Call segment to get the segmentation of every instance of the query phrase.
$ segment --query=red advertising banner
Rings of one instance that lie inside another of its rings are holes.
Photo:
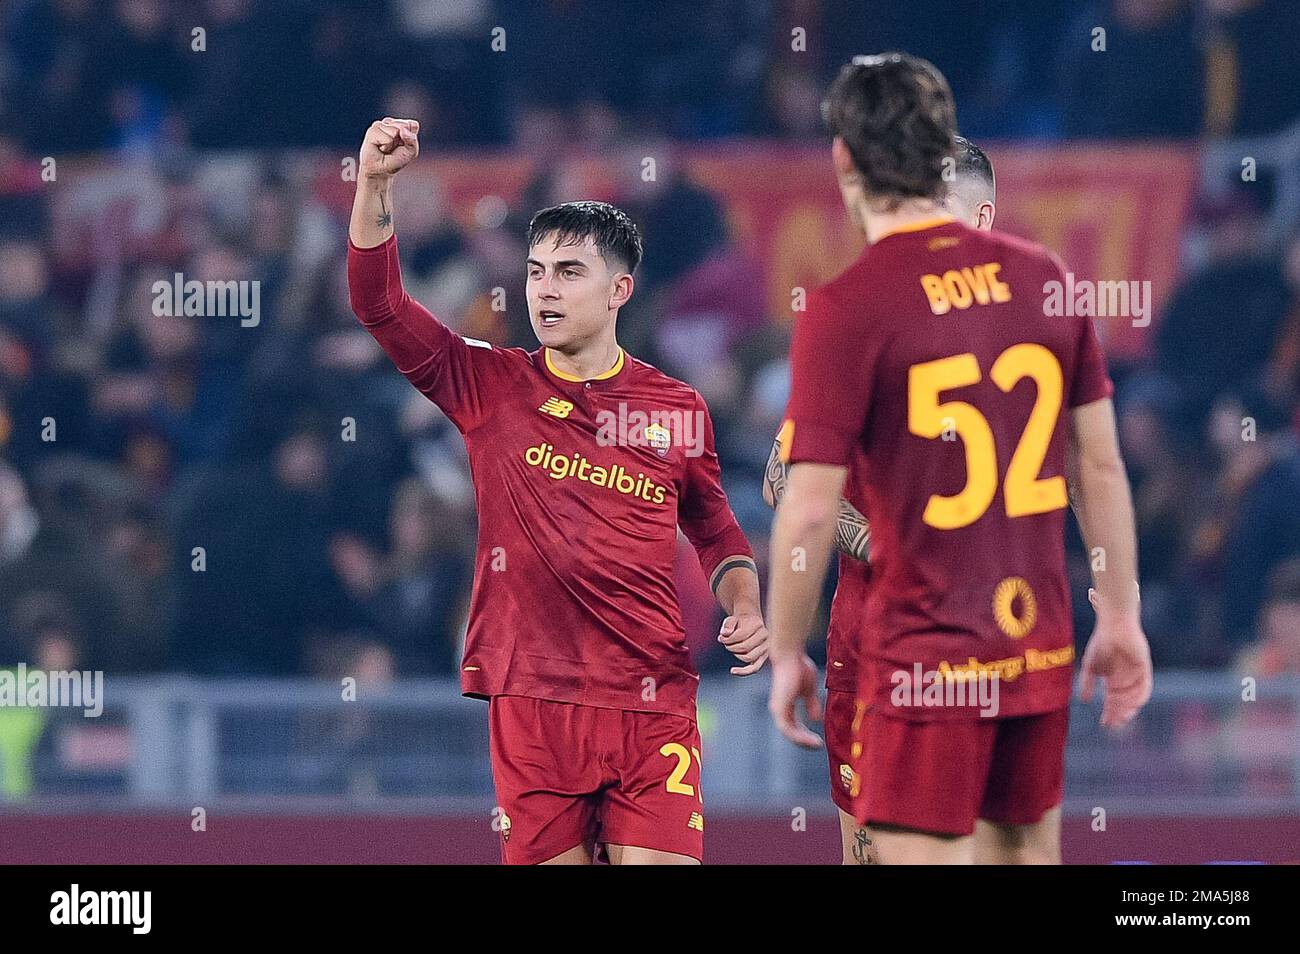
[[[498,198],[513,207],[535,175],[545,172],[563,199],[594,198],[616,201],[641,189],[646,175],[673,175],[670,163],[680,163],[689,179],[719,197],[736,241],[762,265],[770,318],[790,321],[794,288],[812,288],[832,277],[860,251],[863,242],[847,222],[825,149],[754,144],[667,151],[662,156],[560,157],[545,165],[518,157],[430,155],[410,170],[422,187],[408,182],[407,195],[438,191],[464,227],[476,228],[485,202]],[[1059,253],[1078,280],[1149,282],[1154,320],[1176,281],[1181,235],[1192,197],[1197,163],[1193,148],[1133,146],[1066,146],[1038,147],[998,144],[988,149],[998,177],[997,228],[1038,241]],[[1133,355],[1144,350],[1153,326],[1127,317],[1102,320],[1098,329],[1112,355]],[[336,165],[320,183],[337,198],[340,210],[350,205],[351,183],[340,182]]]

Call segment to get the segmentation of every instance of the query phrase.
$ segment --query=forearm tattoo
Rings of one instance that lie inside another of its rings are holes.
[[[784,494],[788,468],[780,459],[781,442],[778,438],[773,445],[764,477],[764,481],[771,493],[773,504],[779,504]]]
[[[869,558],[870,531],[867,519],[843,498],[840,503],[835,535],[835,547],[843,553],[860,561],[867,562]]]
[[[376,225],[382,229],[390,228],[392,221],[392,213],[386,209],[386,202],[382,194],[380,198],[382,213],[376,221]]]
[[[865,562],[869,559],[870,530],[867,519],[849,503],[842,499],[839,505],[834,541],[836,549],[852,558]],[[780,458],[781,443],[778,438],[774,443],[764,476],[764,482],[770,492],[774,506],[780,503],[784,495],[788,476],[788,466]]]

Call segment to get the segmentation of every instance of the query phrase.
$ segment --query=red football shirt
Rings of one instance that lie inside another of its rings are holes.
[[[609,373],[586,382],[552,369],[544,350],[502,349],[455,334],[404,292],[395,237],[372,249],[348,248],[351,307],[405,377],[443,410],[465,437],[480,517],[475,576],[462,672],[462,692],[476,697],[506,694],[620,709],[670,712],[694,719],[697,678],[686,647],[673,574],[678,525],[693,544],[707,577],[719,577],[734,559],[752,555],[722,490],[712,427],[705,404],[696,390],[623,353]]]
[[[957,673],[981,670],[999,673],[999,716],[1047,712],[1069,703],[1073,649],[1070,602],[1064,563],[1066,410],[1110,395],[1111,387],[1090,318],[1045,315],[1045,283],[1065,280],[1061,263],[1039,246],[999,233],[981,233],[956,222],[939,220],[889,234],[870,246],[843,274],[809,296],[807,311],[797,323],[792,351],[792,391],[787,415],[792,432],[782,448],[788,460],[847,465],[856,449],[865,459],[855,475],[872,532],[872,578],[860,633],[862,692],[884,710],[918,718],[969,717],[972,709],[891,703],[897,673]]]

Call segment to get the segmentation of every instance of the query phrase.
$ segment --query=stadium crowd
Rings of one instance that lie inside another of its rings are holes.
[[[812,0],[654,4],[568,0],[330,2],[21,0],[5,7],[0,54],[0,664],[213,674],[454,673],[470,582],[475,515],[459,434],[397,375],[348,310],[343,220],[286,152],[315,146],[353,151],[368,121],[383,114],[418,116],[431,146],[504,148],[548,162],[513,210],[488,226],[467,230],[436,214],[436,197],[404,206],[399,230],[410,289],[451,324],[473,331],[482,288],[508,288],[502,343],[534,347],[521,301],[527,212],[569,197],[560,155],[609,151],[635,133],[694,140],[742,136],[818,142],[818,97],[834,67],[867,45],[939,54],[971,138],[1180,138],[1277,133],[1300,118],[1300,19],[1287,0],[1137,0],[1000,3],[980,35],[966,32],[984,4],[882,3]],[[1250,666],[1258,675],[1300,669],[1300,233],[1278,246],[1261,239],[1269,199],[1242,188],[1200,212],[1209,254],[1181,277],[1143,361],[1113,366],[1123,442],[1137,503],[1145,610],[1156,666]],[[642,228],[650,251],[619,333],[629,351],[695,383],[710,402],[732,505],[760,555],[771,523],[758,484],[785,403],[787,328],[766,313],[757,266],[734,244],[716,198],[688,179],[676,177],[620,199]],[[259,321],[158,315],[153,286],[180,271],[187,279],[260,282]],[[716,612],[707,587],[682,573],[682,604],[700,667],[729,664],[711,635]],[[1057,54],[1068,31],[1088,31],[1104,24],[1110,51],[1101,61]],[[1076,538],[1072,551],[1080,637],[1088,634],[1087,563]],[[722,316],[721,333],[705,334],[688,318],[709,306]],[[488,39],[497,24],[517,58],[496,61]],[[807,27],[807,52],[792,51],[789,23]],[[59,157],[58,185],[42,178],[44,156]],[[193,27],[203,27],[205,52],[193,53]],[[1162,82],[1139,83],[1156,62]]]

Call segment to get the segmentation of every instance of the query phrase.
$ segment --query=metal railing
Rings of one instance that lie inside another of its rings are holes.
[[[346,701],[341,686],[303,681],[203,681],[177,677],[109,679],[105,684],[103,716],[87,720],[79,710],[41,710],[45,725],[20,749],[5,728],[6,710],[0,708],[0,757],[12,771],[16,759],[25,760],[31,785],[10,787],[9,799],[31,807],[88,803],[126,807],[154,804],[241,802],[268,808],[307,801],[325,808],[380,810],[401,805],[491,804],[485,703],[462,698],[453,680],[403,681],[381,688],[357,687],[355,701]],[[1135,723],[1118,734],[1098,727],[1099,705],[1074,707],[1067,758],[1067,810],[1085,811],[1096,805],[1146,812],[1300,811],[1300,677],[1260,680],[1253,691],[1232,673],[1158,673],[1154,697]],[[704,788],[713,806],[726,809],[829,811],[825,753],[800,751],[776,735],[766,711],[766,680],[708,676],[702,682],[699,713],[704,745]]]

